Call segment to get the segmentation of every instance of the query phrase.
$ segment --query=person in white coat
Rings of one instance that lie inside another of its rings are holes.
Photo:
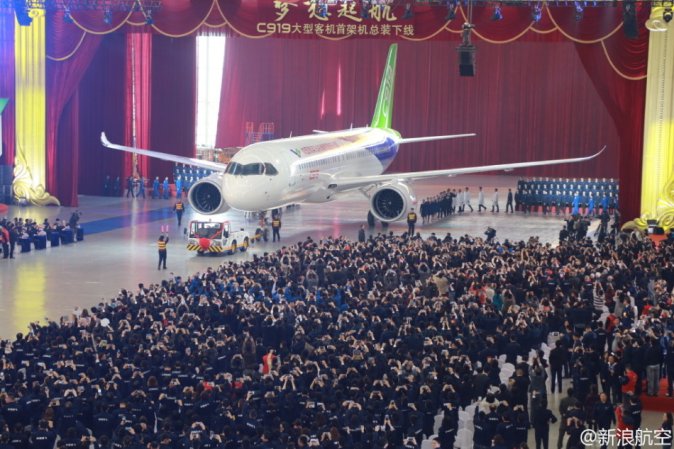
[[[478,198],[478,212],[482,212],[482,209],[487,210],[486,206],[484,204],[485,200],[483,191],[482,186],[479,187]]]
[[[471,212],[475,211],[474,210],[470,202],[470,194],[469,189],[467,186],[465,189],[463,201],[464,201],[464,207],[469,207]]]
[[[495,212],[498,213],[499,211],[499,195],[498,188],[495,188],[493,195],[492,202],[491,212]]]

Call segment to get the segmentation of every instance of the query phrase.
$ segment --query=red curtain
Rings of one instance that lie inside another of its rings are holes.
[[[79,87],[79,104],[80,108],[79,139],[81,148],[79,162],[79,194],[102,195],[105,175],[113,179],[124,176],[124,153],[102,147],[99,136],[103,130],[112,142],[123,142],[125,135],[125,88],[124,83],[126,71],[126,40],[124,34],[111,34],[104,37],[96,54]]]
[[[58,156],[55,160],[55,172],[59,174],[58,191],[57,189],[58,197],[62,205],[76,207],[78,204],[78,189],[79,161],[80,144],[79,139],[79,97],[77,89],[62,110],[56,135],[57,140],[56,145]]]
[[[14,64],[14,14],[0,14],[0,98],[9,98],[10,101],[2,114],[2,140],[0,144],[2,148],[2,155],[0,158],[0,164],[5,165],[13,165],[14,161],[15,147],[15,118],[14,91],[15,87]]]
[[[576,48],[584,66],[590,76],[601,99],[611,114],[617,129],[620,143],[620,162],[619,169],[621,216],[623,222],[641,216],[640,206],[644,127],[646,80],[631,80],[624,77],[638,72],[642,67],[634,63],[635,57],[647,52],[647,31],[643,29],[641,39],[635,40],[626,40],[622,34],[617,34],[606,42],[606,51],[601,44],[589,45],[578,44]],[[596,61],[604,57],[604,51],[623,56],[611,58],[624,76],[619,75],[607,64],[597,64]]]
[[[548,176],[593,177],[617,177],[620,148],[616,127],[579,60],[574,44],[568,41],[544,42],[540,38],[504,45],[478,43],[476,78],[461,78],[458,73],[456,50],[444,42],[399,43],[393,127],[408,137],[470,132],[477,132],[476,138],[403,146],[391,171],[421,170],[590,155],[607,143],[607,153],[597,160],[572,166],[552,166],[520,173]],[[255,40],[228,37],[217,142],[218,147],[243,144],[245,122],[274,122],[278,137],[308,133],[313,129],[333,130],[365,125],[370,122],[381,74],[389,43],[375,40],[332,42],[311,41]]]
[[[47,62],[47,118],[46,141],[47,175],[47,191],[56,196],[64,206],[78,206],[77,189],[77,161],[79,157],[79,139],[72,135],[60,136],[61,131],[71,134],[77,121],[79,105],[71,105],[68,115],[62,113],[75,93],[83,76],[97,51],[102,36],[79,33],[73,33],[61,17],[47,21],[47,54],[51,57]],[[77,51],[70,53],[74,42],[77,42]],[[55,14],[60,16],[62,11]]]
[[[196,37],[192,36],[177,39],[154,34],[152,49],[152,113],[151,148],[156,151],[191,157],[195,157],[196,87]],[[149,163],[149,172],[152,177],[159,176],[162,180],[166,175],[173,182],[173,163],[151,159]]]
[[[152,35],[148,33],[126,33],[126,66],[125,87],[126,91],[125,102],[125,144],[130,146],[134,145],[139,148],[150,148],[151,112],[151,95],[152,89],[151,85],[152,67]],[[125,152],[125,162],[124,179],[133,174],[148,178],[148,157],[138,156],[138,165],[133,168],[133,155]]]

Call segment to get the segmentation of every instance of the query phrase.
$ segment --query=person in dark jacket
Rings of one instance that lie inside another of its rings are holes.
[[[605,393],[601,393],[599,402],[596,403],[594,407],[594,417],[596,424],[598,430],[605,430],[607,431],[612,428],[615,423],[615,418],[614,407],[608,399],[608,395]],[[608,446],[604,444],[600,447],[604,449]]]
[[[550,351],[549,360],[551,375],[551,393],[554,394],[555,390],[556,385],[560,394],[562,391],[562,380],[563,368],[566,362],[568,354],[561,341],[558,340],[555,344],[555,348]]]
[[[550,424],[557,422],[557,419],[551,411],[547,407],[545,399],[535,415],[533,415],[532,425],[534,429],[534,434],[536,449],[548,449],[549,429]]]

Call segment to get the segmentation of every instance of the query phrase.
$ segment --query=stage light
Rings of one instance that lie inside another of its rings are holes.
[[[539,2],[532,7],[532,20],[535,22],[539,22],[542,18],[542,6]]]
[[[402,18],[406,20],[413,18],[414,15],[412,9],[412,5],[411,3],[407,3],[406,5],[405,12]]]
[[[145,15],[145,24],[148,25],[153,25],[154,23],[154,21],[150,11],[148,11]]]
[[[445,19],[446,20],[448,21],[453,20],[456,18],[456,10],[457,6],[456,2],[450,2],[448,5],[448,10],[447,15]]]
[[[112,22],[112,13],[109,8],[104,11],[103,18],[103,22],[108,25],[110,25]]]
[[[636,15],[636,4],[635,0],[625,0],[623,3],[623,31],[625,35],[628,39],[637,39],[639,36],[639,32],[637,20]]]
[[[667,7],[663,13],[663,19],[664,19],[666,23],[668,23],[672,20],[673,16],[673,11],[671,7]]]
[[[575,20],[578,21],[582,20],[583,16],[584,8],[579,1],[574,1],[575,7]]]
[[[502,10],[500,5],[496,4],[494,7],[492,18],[493,21],[502,20],[503,18]]]
[[[71,15],[69,8],[66,8],[64,12],[64,14],[63,19],[65,23],[73,23],[74,21]]]

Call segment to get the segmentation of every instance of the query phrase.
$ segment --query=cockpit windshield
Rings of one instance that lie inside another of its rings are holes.
[[[255,163],[243,164],[232,162],[227,165],[227,167],[224,173],[229,174],[242,176],[261,175],[274,176],[278,174],[277,169],[270,163]]]

